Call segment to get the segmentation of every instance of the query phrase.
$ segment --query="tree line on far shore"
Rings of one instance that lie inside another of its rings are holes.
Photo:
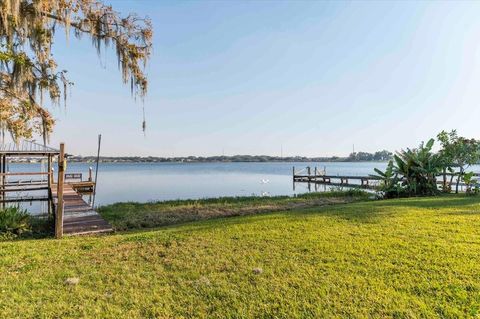
[[[122,163],[123,162],[147,163],[166,162],[354,162],[377,161],[387,161],[392,158],[393,154],[388,151],[384,150],[373,153],[364,152],[352,153],[347,157],[339,157],[335,156],[329,157],[318,157],[288,156],[284,157],[278,156],[256,155],[211,156],[204,157],[200,156],[172,157],[155,157],[151,156],[145,157],[136,156],[126,157],[108,157],[104,156],[100,157],[100,162]],[[69,162],[96,162],[96,156],[72,156],[68,158]]]

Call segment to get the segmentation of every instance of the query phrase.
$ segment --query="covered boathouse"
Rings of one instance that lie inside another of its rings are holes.
[[[84,180],[81,173],[66,173],[67,163],[64,143],[60,143],[60,148],[56,149],[30,141],[21,141],[17,143],[0,143],[0,201],[3,208],[10,203],[15,202],[42,200],[48,200],[48,214],[53,217],[55,225],[55,237],[60,238],[64,235],[76,235],[108,232],[112,231],[111,225],[107,222],[83,199],[83,195],[95,193],[95,184],[92,178],[92,169],[89,170],[88,179]],[[46,162],[46,168],[39,171],[22,171],[23,165],[17,165],[20,169],[9,169],[20,162],[42,161]],[[57,174],[54,174],[55,170],[53,166],[53,162],[57,163]]]

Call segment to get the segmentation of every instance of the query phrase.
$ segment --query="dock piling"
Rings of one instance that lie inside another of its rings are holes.
[[[65,166],[65,147],[64,143],[60,143],[60,152],[58,164],[58,173],[57,194],[57,198],[58,202],[57,207],[55,218],[55,237],[60,239],[63,235],[63,223],[64,203],[63,196],[64,188]]]

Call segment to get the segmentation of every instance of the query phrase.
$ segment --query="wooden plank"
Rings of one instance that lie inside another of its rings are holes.
[[[50,173],[46,172],[14,172],[10,173],[0,173],[0,176],[22,176],[39,175],[47,175]]]
[[[16,186],[21,185],[19,186],[28,185],[48,185],[47,181],[43,180],[19,180],[17,181],[9,181],[5,183],[5,186]]]
[[[106,221],[89,205],[85,202],[79,193],[75,191],[72,184],[69,183],[64,185],[63,189],[64,197],[63,235],[80,235],[102,233],[113,231],[111,225]],[[52,190],[52,196],[55,200],[57,197],[57,185],[53,185]]]
[[[50,197],[46,196],[18,196],[16,197],[5,197],[4,199],[0,199],[1,204],[2,203],[17,202],[21,202],[40,201],[48,201]]]
[[[38,187],[25,187],[28,185],[18,185],[20,186],[15,185],[13,186],[2,188],[0,186],[0,191],[5,192],[14,192],[33,191],[44,190],[48,190],[48,186]]]
[[[99,219],[93,219],[91,220],[84,220],[76,222],[74,221],[65,224],[65,230],[71,232],[76,229],[81,228],[82,232],[87,230],[88,229],[96,230],[99,229],[105,229],[110,228],[110,226],[106,221]]]
[[[3,175],[6,171],[6,156],[2,156],[0,172],[1,176],[1,185],[3,189],[5,186],[6,179],[4,175]],[[5,196],[5,192],[3,190],[2,192],[0,192],[2,200]],[[4,208],[3,204],[2,207],[3,208]]]
[[[66,173],[65,176],[65,180],[70,179],[80,179],[81,181],[82,177],[82,173]]]
[[[88,181],[82,181],[78,182],[69,182],[68,184],[72,185],[73,188],[78,187],[92,187],[94,186],[94,182]]]
[[[73,215],[69,216],[72,218],[66,218],[64,224],[71,224],[69,225],[81,223],[94,221],[99,222],[99,221],[107,223],[97,214],[93,214],[95,215],[89,215],[83,216]]]
[[[52,163],[52,157],[49,153],[47,160],[47,164],[48,180],[48,186],[50,190],[52,183],[53,185],[53,180]]]
[[[102,228],[98,229],[86,228],[77,228],[75,229],[69,229],[65,234],[69,236],[71,236],[76,235],[74,236],[87,235],[100,234],[112,232],[112,229],[110,228]]]

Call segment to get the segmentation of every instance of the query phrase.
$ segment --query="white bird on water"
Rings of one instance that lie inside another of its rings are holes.
[[[265,184],[269,183],[269,180],[267,179],[263,179],[259,182],[261,182],[261,184]]]

